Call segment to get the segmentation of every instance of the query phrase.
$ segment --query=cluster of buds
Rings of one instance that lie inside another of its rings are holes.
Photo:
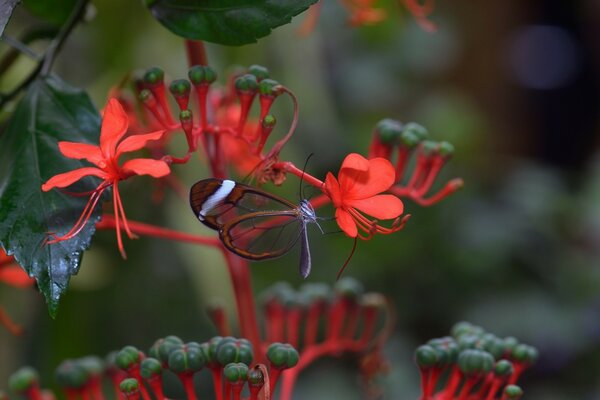
[[[294,95],[282,85],[269,77],[269,71],[264,67],[254,64],[244,71],[237,71],[227,79],[225,87],[213,85],[217,79],[217,72],[209,66],[195,65],[188,70],[188,79],[173,80],[167,87],[164,77],[164,71],[159,68],[151,68],[135,81],[136,98],[141,104],[143,113],[140,120],[136,115],[134,104],[120,91],[117,96],[129,112],[132,130],[163,129],[168,132],[164,140],[157,143],[152,150],[166,161],[174,163],[185,163],[201,144],[215,176],[227,176],[226,165],[231,164],[242,174],[254,173],[260,183],[271,181],[281,184],[285,178],[284,173],[270,171],[269,167],[278,161],[279,153],[294,131],[297,119],[297,103]],[[294,102],[294,119],[287,134],[266,151],[265,146],[276,124],[276,119],[270,112],[274,100],[283,93],[289,94]],[[180,158],[166,155],[165,145],[171,133],[180,130],[185,133],[188,149],[187,154]],[[257,98],[260,110],[257,120],[248,118]],[[166,92],[170,92],[177,105],[178,110],[170,106]],[[195,105],[190,99],[195,92]]]
[[[297,378],[304,368],[323,357],[335,357],[355,355],[366,385],[371,384],[371,379],[387,365],[380,355],[380,350],[391,329],[392,319],[388,303],[382,295],[377,293],[365,293],[361,284],[353,278],[346,277],[339,280],[333,288],[321,283],[306,283],[297,291],[284,282],[278,283],[269,288],[261,296],[265,327],[265,336],[262,347],[266,349],[267,343],[278,342],[287,342],[300,351],[298,366],[282,375],[281,400],[289,400],[292,396],[293,388]],[[217,326],[222,326],[223,313],[213,310],[210,314]]]
[[[519,342],[513,337],[500,338],[495,335],[467,322],[460,322],[453,327],[450,336],[430,340],[415,351],[415,360],[420,370],[422,393],[421,400],[516,400],[521,398],[522,390],[515,384],[521,374],[537,360],[538,352],[534,347]],[[444,375],[448,376],[445,380],[441,379]]]
[[[404,124],[396,120],[390,119],[384,119],[379,122],[374,129],[369,152],[369,158],[378,157],[386,158],[395,164],[396,177],[394,186],[390,187],[389,192],[399,197],[409,198],[422,206],[430,206],[442,200],[463,186],[463,180],[459,178],[449,180],[441,190],[434,194],[428,195],[442,168],[452,156],[454,149],[453,145],[444,141],[438,142],[428,139],[428,132],[426,128],[414,122]],[[410,160],[414,153],[415,165],[411,173],[407,173]]]
[[[191,342],[185,343],[177,336],[169,336],[156,341],[147,354],[132,346],[127,346],[108,355],[105,361],[93,356],[63,361],[56,370],[56,381],[63,390],[67,400],[106,399],[102,389],[102,378],[107,377],[113,384],[115,398],[136,400],[153,398],[159,400],[165,400],[163,377],[165,370],[173,373],[180,379],[189,400],[198,398],[194,385],[194,376],[205,369],[211,372],[216,399],[240,400],[245,386],[250,394],[249,400],[264,399],[269,400],[274,392],[278,379],[282,372],[295,366],[299,359],[298,353],[290,344],[274,343],[267,347],[267,365],[253,363],[254,356],[252,346],[246,339],[216,336],[204,343]],[[26,367],[13,374],[9,384],[11,392],[17,396],[32,400],[52,400],[56,397],[49,391],[40,390],[38,374],[32,368]],[[0,398],[4,400],[8,400],[8,396],[4,394]]]

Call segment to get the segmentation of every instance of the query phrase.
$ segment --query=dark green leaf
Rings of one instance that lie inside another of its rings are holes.
[[[66,289],[71,275],[77,274],[84,249],[88,247],[99,216],[98,208],[82,231],[73,239],[50,245],[44,244],[48,232],[66,233],[75,223],[83,210],[89,196],[74,196],[55,189],[48,192],[41,192],[41,184],[56,174],[73,170],[85,166],[80,161],[66,158],[59,152],[57,142],[63,140],[98,144],[100,117],[86,93],[65,83],[56,76],[36,79],[30,86],[25,96],[18,105],[6,129],[0,137],[0,243],[7,253],[14,255],[17,261],[37,282],[47,301],[51,315],[55,316],[60,297]],[[95,181],[85,180],[68,190],[80,192],[94,190]]]
[[[146,0],[147,5],[156,19],[175,34],[190,39],[197,39],[227,45],[241,45],[255,42],[259,38],[266,36],[276,27],[289,23],[293,17],[304,11],[318,0]]]
[[[50,1],[46,0],[23,0],[23,6],[33,14],[41,18],[47,22],[55,26],[61,26],[67,20],[77,1],[78,0],[54,0]]]
[[[0,37],[3,33],[5,28],[9,21],[14,9],[21,0],[0,0]]]

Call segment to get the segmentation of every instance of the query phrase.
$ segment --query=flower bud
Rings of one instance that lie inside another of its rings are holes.
[[[216,357],[218,346],[223,340],[224,338],[220,336],[216,336],[212,338],[211,338],[207,344],[208,344],[208,359],[209,363],[213,364],[214,363],[218,363],[217,356]]]
[[[440,142],[439,141],[439,146],[438,150],[440,155],[444,157],[451,157],[454,152],[454,146],[448,142],[444,141]]]
[[[420,139],[417,135],[410,131],[404,131],[400,134],[399,139],[399,144],[404,147],[409,149],[413,149],[415,147],[419,144],[421,140]]]
[[[507,354],[512,354],[513,351],[519,343],[519,341],[514,337],[507,337],[503,339],[504,345],[504,353]]]
[[[297,351],[294,347],[289,344],[277,343],[277,342],[270,345],[267,351],[267,357],[273,367],[279,369],[286,369],[294,367],[298,363],[299,359],[299,355]]]
[[[344,277],[337,281],[334,287],[334,292],[339,296],[351,299],[355,299],[363,294],[364,290],[363,285],[357,280],[353,278],[349,277]]]
[[[260,81],[258,88],[259,93],[264,96],[268,96],[273,97],[279,95],[280,93],[279,89],[280,85],[277,81],[270,79],[267,78]]]
[[[459,338],[458,343],[459,350],[473,349],[477,347],[480,339],[479,337],[472,334],[464,334]]]
[[[105,367],[104,363],[99,357],[95,356],[88,356],[82,358],[78,360],[79,364],[91,375],[96,376],[102,375],[104,371]]]
[[[246,380],[247,378],[249,369],[247,365],[243,363],[228,363],[224,368],[223,372],[226,379],[231,383],[238,383]]]
[[[150,380],[156,377],[161,375],[162,371],[162,366],[160,361],[154,358],[148,357],[143,360],[140,364],[140,373],[143,378]]]
[[[176,97],[185,97],[189,96],[191,86],[188,80],[184,79],[180,79],[172,81],[169,87],[170,92]]]
[[[139,386],[139,382],[134,378],[126,378],[119,384],[119,388],[124,395],[129,396],[136,393],[140,390]]]
[[[179,348],[183,345],[183,341],[179,337],[171,335],[164,338],[158,339],[153,345],[149,351],[150,356],[159,360],[163,363],[167,364],[170,353],[177,348]]]
[[[252,65],[248,68],[248,72],[256,77],[257,81],[259,82],[265,79],[269,78],[269,72],[267,68],[263,66],[257,65]]]
[[[403,131],[405,132],[409,132],[415,135],[420,141],[425,140],[428,136],[428,130],[424,127],[421,125],[414,122],[410,122],[406,124],[405,123]]]
[[[230,363],[238,363],[240,362],[249,365],[251,364],[253,357],[253,351],[251,343],[246,339],[238,339],[231,337],[225,337],[218,345],[216,349],[216,359],[220,365],[226,365]]]
[[[28,390],[34,386],[38,385],[39,379],[38,374],[36,370],[30,367],[23,367],[11,375],[8,382],[10,390],[16,393],[22,393]]]
[[[421,146],[422,151],[426,156],[430,156],[436,154],[439,150],[439,143],[435,141],[431,140],[426,140],[422,141]]]
[[[127,370],[131,368],[135,365],[139,364],[142,358],[138,349],[133,346],[126,346],[117,353],[115,361],[116,365],[123,370]]]
[[[262,388],[264,384],[264,375],[261,369],[256,367],[255,368],[249,369],[247,375],[247,380],[250,387],[258,388]]]
[[[196,372],[202,369],[206,364],[206,360],[203,352],[199,344],[193,342],[182,347],[172,351],[169,356],[168,362],[168,366],[170,370],[176,373],[185,373]]]
[[[494,359],[490,354],[484,351],[475,349],[468,349],[460,352],[458,359],[458,365],[461,371],[467,375],[480,375],[488,372],[494,367]]]
[[[498,359],[502,357],[504,353],[504,341],[492,334],[486,334],[482,336],[480,343],[481,349],[482,349],[490,353],[494,358]]]
[[[533,364],[537,359],[539,355],[537,349],[531,346],[524,344],[518,344],[514,349],[512,353],[512,357],[517,361],[522,362],[529,364]]]
[[[263,128],[267,129],[271,129],[275,126],[276,122],[276,118],[271,114],[267,114],[264,118],[262,124]]]
[[[57,368],[55,372],[55,377],[58,384],[62,387],[75,389],[80,388],[85,385],[89,378],[89,374],[84,367],[74,360],[64,360]]]
[[[195,65],[190,68],[188,72],[188,76],[193,85],[197,86],[200,85],[206,85],[215,82],[217,78],[217,74],[215,70],[208,66],[199,65]]]
[[[314,303],[327,301],[331,296],[331,291],[330,287],[326,284],[322,283],[306,283],[301,286],[300,291],[302,293],[308,298],[309,303]]]
[[[383,119],[377,123],[375,129],[375,133],[378,137],[380,142],[385,145],[392,146],[397,143],[402,133],[403,129],[402,123],[396,120],[392,119]]]
[[[421,345],[416,349],[415,354],[415,361],[420,368],[430,368],[436,366],[439,360],[438,353],[432,346],[428,345]]]
[[[235,83],[235,87],[238,92],[250,93],[254,93],[258,88],[258,84],[257,80],[255,76],[250,74],[246,74],[236,78]]]
[[[507,400],[517,400],[521,398],[523,394],[522,390],[519,386],[515,385],[508,385],[504,390],[504,394]]]
[[[164,80],[164,71],[158,67],[154,67],[147,70],[143,78],[145,83],[151,86],[162,84]]]
[[[514,370],[513,364],[510,361],[506,360],[499,360],[494,367],[494,373],[496,376],[500,376],[507,377],[513,374]]]

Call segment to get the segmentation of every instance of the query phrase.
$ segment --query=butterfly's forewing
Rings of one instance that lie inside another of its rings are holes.
[[[303,223],[294,209],[275,213],[265,212],[250,213],[239,217],[225,224],[220,231],[220,237],[223,243],[228,249],[245,258],[257,260],[276,258],[288,252],[296,243],[300,237],[303,227]]]
[[[229,222],[243,215],[265,211],[287,212],[297,207],[288,201],[247,185],[242,184],[229,180],[211,178],[200,181],[193,185],[190,192],[190,205],[197,218],[204,224],[212,229],[219,230]]]

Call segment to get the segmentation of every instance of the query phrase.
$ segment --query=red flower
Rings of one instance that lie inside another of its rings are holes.
[[[331,199],[336,211],[336,219],[339,226],[348,236],[368,239],[375,233],[389,234],[400,230],[407,218],[399,219],[403,211],[403,202],[395,196],[387,194],[378,194],[389,189],[395,181],[395,173],[394,168],[388,160],[381,158],[376,158],[369,160],[356,153],[350,153],[343,162],[337,180],[331,172],[327,174],[325,182],[325,190]],[[391,227],[387,228],[377,224],[377,220],[370,220],[364,214],[370,215],[378,220],[389,219],[395,219]],[[364,235],[359,234],[359,229],[365,233]]]
[[[113,200],[118,246],[122,256],[126,258],[122,242],[119,219],[123,219],[123,226],[130,239],[135,237],[129,228],[118,190],[118,182],[135,175],[149,175],[156,178],[163,177],[170,173],[170,169],[166,161],[142,158],[138,158],[127,161],[122,165],[118,165],[118,159],[123,153],[135,151],[144,148],[148,142],[161,139],[165,131],[161,130],[147,134],[135,135],[124,138],[128,128],[128,117],[118,100],[111,98],[105,108],[102,123],[99,146],[89,144],[69,142],[58,142],[59,148],[64,157],[79,159],[85,159],[97,166],[80,168],[72,171],[56,175],[42,185],[42,191],[48,191],[54,188],[64,188],[87,176],[98,176],[102,181],[92,194],[78,221],[65,235],[53,237],[48,243],[55,243],[70,239],[76,235],[82,230],[89,219],[103,192],[109,187],[113,186]]]

